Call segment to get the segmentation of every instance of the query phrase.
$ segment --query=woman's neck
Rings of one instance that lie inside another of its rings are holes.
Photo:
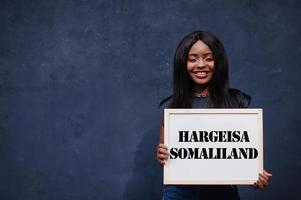
[[[195,90],[194,95],[200,97],[205,97],[209,96],[209,89],[208,85],[196,85],[194,90],[194,92]]]

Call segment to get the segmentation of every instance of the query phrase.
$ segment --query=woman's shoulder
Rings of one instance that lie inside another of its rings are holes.
[[[159,105],[159,108],[164,108],[162,109],[167,108],[169,107],[172,100],[172,95],[171,95],[167,97],[162,100]]]
[[[245,93],[240,90],[234,88],[230,88],[229,90],[229,94],[232,102],[233,101],[236,102],[240,108],[245,108],[249,107],[252,97],[249,95]]]

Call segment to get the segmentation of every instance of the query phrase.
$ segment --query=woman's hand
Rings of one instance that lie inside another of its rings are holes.
[[[272,174],[271,174],[265,170],[264,169],[263,173],[260,173],[259,176],[258,180],[254,183],[253,187],[256,189],[261,189],[261,190],[267,187],[269,183],[270,179],[272,176]]]
[[[167,145],[166,147],[164,144],[160,143],[157,147],[157,159],[160,165],[163,166],[164,166],[164,163],[165,165],[169,156]]]

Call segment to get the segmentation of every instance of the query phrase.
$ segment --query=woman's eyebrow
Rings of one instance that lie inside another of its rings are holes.
[[[210,52],[203,54],[203,56],[210,56],[214,55]]]
[[[198,56],[200,54],[196,53],[192,53],[188,54],[188,56]],[[202,54],[204,56],[208,56],[213,54],[210,52]]]

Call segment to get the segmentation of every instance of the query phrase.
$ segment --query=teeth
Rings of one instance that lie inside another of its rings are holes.
[[[198,72],[195,74],[200,75],[206,75],[208,73],[206,72]]]

